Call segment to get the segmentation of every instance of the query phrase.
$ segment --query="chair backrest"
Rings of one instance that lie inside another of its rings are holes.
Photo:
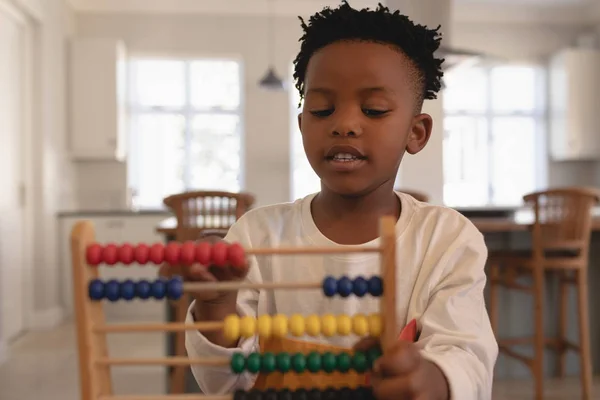
[[[587,257],[591,235],[592,217],[592,209],[600,200],[600,192],[595,189],[580,187],[570,187],[566,188],[557,188],[524,195],[524,202],[533,209],[535,217],[533,227],[533,247],[541,253],[550,250],[556,250],[574,252],[583,257]]]
[[[413,197],[418,201],[424,202],[428,202],[430,197],[426,194],[421,192],[409,190],[399,189],[394,189],[398,192],[404,193],[412,196]]]

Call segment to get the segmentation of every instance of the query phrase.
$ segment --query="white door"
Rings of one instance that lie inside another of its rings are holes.
[[[24,225],[23,192],[23,167],[24,113],[23,103],[25,62],[24,51],[27,47],[25,41],[25,31],[14,13],[5,6],[4,0],[0,0],[0,206],[0,337],[8,341],[15,338],[24,328],[24,247],[23,229]]]

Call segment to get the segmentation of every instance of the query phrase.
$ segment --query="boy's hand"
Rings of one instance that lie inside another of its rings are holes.
[[[380,357],[374,364],[370,381],[376,399],[381,400],[449,400],[449,390],[447,381],[441,370],[433,363],[423,358],[418,349],[413,343],[407,341],[399,340],[388,352]],[[354,349],[364,351],[379,345],[378,339],[373,338],[365,338],[356,345]]]

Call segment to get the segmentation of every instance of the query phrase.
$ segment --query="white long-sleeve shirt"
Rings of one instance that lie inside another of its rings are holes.
[[[452,209],[418,202],[409,195],[398,193],[403,208],[396,225],[397,243],[397,310],[398,332],[412,319],[417,319],[420,335],[416,344],[424,357],[435,363],[446,375],[453,400],[491,400],[493,372],[498,353],[498,349],[485,306],[483,292],[486,281],[484,267],[487,257],[487,249],[481,234],[470,221]],[[249,211],[231,227],[225,241],[239,243],[246,248],[285,247],[342,246],[331,241],[318,230],[311,215],[310,206],[314,194],[293,202],[262,207]],[[257,256],[249,258],[250,268],[246,279],[251,282],[320,281],[326,276],[353,278],[360,275],[366,278],[380,274],[379,255],[366,253],[354,254]],[[306,315],[376,313],[379,309],[379,299],[368,295],[363,297],[329,298],[315,291],[285,290],[241,290],[238,295],[237,306],[239,314],[257,317],[264,314]],[[228,367],[193,366],[192,371],[204,394],[221,394],[252,387],[257,376],[247,373],[234,375]],[[240,350],[246,353],[259,351],[257,337],[240,340],[238,348],[227,349],[214,345],[197,331],[187,331],[186,346],[189,357],[229,357]],[[339,346],[350,347],[359,339],[353,336],[310,337],[305,340]],[[379,244],[377,239],[363,245],[372,246]],[[192,314],[188,312],[187,321],[193,322]]]

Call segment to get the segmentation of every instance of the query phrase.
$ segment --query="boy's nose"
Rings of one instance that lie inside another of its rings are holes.
[[[342,136],[353,137],[362,135],[363,131],[360,123],[360,119],[351,113],[345,113],[337,118],[332,128],[332,136]]]

